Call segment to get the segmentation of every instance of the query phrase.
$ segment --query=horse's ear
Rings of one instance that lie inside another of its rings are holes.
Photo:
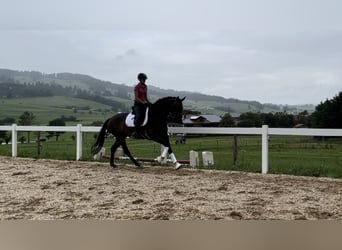
[[[180,100],[183,102],[184,101],[186,97],[184,97]]]

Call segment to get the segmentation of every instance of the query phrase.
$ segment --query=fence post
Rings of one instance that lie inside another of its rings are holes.
[[[233,137],[233,166],[236,167],[237,167],[238,161],[237,163],[238,157],[238,141],[236,133]]]
[[[268,148],[268,125],[263,125],[262,128],[262,172],[263,174],[267,174],[268,172],[268,168],[269,168],[268,164],[269,164],[268,160],[269,158],[268,153],[269,155]]]
[[[17,125],[16,124],[12,124],[12,157],[17,157],[17,127],[16,129]]]
[[[77,128],[76,135],[77,133],[76,144],[76,161],[81,160],[82,156],[82,134],[81,130],[82,126],[81,124],[77,124]]]

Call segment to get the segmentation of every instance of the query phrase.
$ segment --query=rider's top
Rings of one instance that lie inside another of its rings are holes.
[[[136,97],[135,102],[142,103],[146,103],[148,101],[147,96],[147,85],[143,83],[139,82],[135,87],[134,90],[137,95],[137,99]]]

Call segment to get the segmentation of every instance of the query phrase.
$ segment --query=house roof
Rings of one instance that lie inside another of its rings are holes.
[[[220,117],[216,115],[193,115],[189,117],[186,117],[183,121],[183,123],[193,123],[200,122],[204,120],[205,120],[204,123],[219,123],[221,121],[221,117]]]
[[[221,117],[220,117],[216,115],[201,115],[201,117],[202,117],[209,121],[210,122],[216,123],[217,122],[219,123],[221,121]]]

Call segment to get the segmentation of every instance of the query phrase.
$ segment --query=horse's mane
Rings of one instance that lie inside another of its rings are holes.
[[[170,100],[171,99],[175,99],[178,97],[167,96],[169,97],[164,97],[157,100],[154,104],[161,104],[165,102]]]

